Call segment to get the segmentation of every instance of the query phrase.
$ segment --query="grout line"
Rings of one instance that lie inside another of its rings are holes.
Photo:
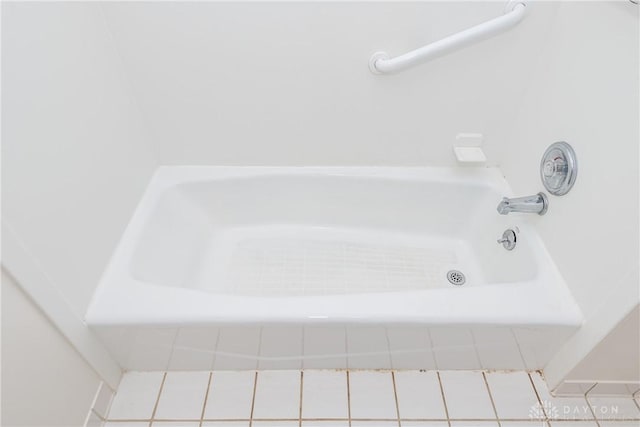
[[[349,350],[348,341],[348,329],[346,325],[343,326],[344,330],[344,340],[345,356],[345,360],[347,372],[347,376],[349,375],[348,372],[350,368],[350,359],[349,354],[350,354]]]
[[[304,375],[304,371],[300,371],[300,382],[299,403],[299,427],[302,427],[302,415],[303,395],[303,387]]]
[[[175,328],[175,332],[172,339],[171,348],[169,358],[166,363],[166,371],[170,370],[174,356],[176,345],[177,340],[180,330],[180,328]]]
[[[104,381],[100,381],[97,388],[91,403],[90,408],[90,409],[85,417],[85,420],[83,425],[87,425],[92,415],[92,414],[98,417],[101,421],[102,422],[104,422],[104,418],[102,417],[98,414],[97,413],[95,408],[98,397],[100,394],[104,385]],[[108,409],[107,412],[108,414]]]
[[[600,424],[597,418],[589,401],[586,395],[585,393],[584,399],[593,417],[593,421],[594,419],[598,427],[600,427]]]
[[[203,406],[200,419],[199,427],[202,427],[202,424],[204,419],[207,402],[210,388],[211,387],[213,372],[210,372],[206,391],[204,399]]]
[[[161,383],[156,400],[149,423],[149,427],[151,427],[155,417],[159,403],[160,398],[162,393],[166,378],[167,374],[166,370],[163,375],[163,377]]]
[[[447,423],[449,427],[451,427],[451,422],[447,405],[445,397],[445,395],[439,371],[435,371],[438,379],[438,383],[440,388],[442,400],[444,405],[445,413],[447,419]]]
[[[100,419],[100,421],[104,422],[107,421],[107,418],[103,417],[103,416],[96,412],[94,408],[91,408],[89,416],[91,413]]]
[[[401,425],[398,400],[396,384],[395,377],[395,372],[391,370],[391,375],[393,387],[395,405],[396,409],[396,413],[398,422],[398,427],[401,427]]]
[[[346,372],[347,389],[347,393],[348,413],[348,423],[349,427],[351,427],[351,408],[350,387],[350,374],[348,369]]]
[[[544,417],[544,421],[548,427],[552,427],[551,426],[548,415],[546,412],[545,406],[543,403],[541,398],[533,380],[530,372],[527,372],[527,375],[530,381],[532,387],[536,396],[538,403]]]
[[[481,372],[485,385],[489,395],[491,403],[495,416],[497,422],[499,427],[501,427],[501,423],[497,413],[497,409],[496,409],[494,400],[487,380],[485,372]]]
[[[470,334],[473,347],[477,362],[478,362],[477,366],[480,367],[484,366],[484,365],[481,360],[476,339],[472,329],[470,327],[469,331],[469,335]]]
[[[431,335],[429,328],[426,328],[426,334],[428,338],[429,346],[430,349],[429,352],[434,363],[435,370],[437,371],[438,369],[438,364],[436,356],[436,352]]]
[[[249,422],[249,427],[252,427],[254,410],[256,393],[258,377],[258,371],[256,371],[255,374],[254,379],[254,383],[252,399],[251,406]]]
[[[257,356],[256,360],[255,365],[256,372],[260,370],[263,370],[261,366],[262,358],[262,352],[263,332],[264,326],[261,325],[260,327],[258,341],[258,345]]]
[[[301,344],[301,360],[300,365],[301,369],[305,369],[306,368],[305,364],[306,358],[305,348],[306,350],[305,336],[306,336],[305,332],[307,328],[306,329],[303,325],[302,329]]]
[[[392,355],[390,342],[388,332],[388,328],[384,326],[385,338],[387,344],[386,348],[387,352],[388,363],[390,368],[393,369],[393,360]]]
[[[526,371],[527,367],[527,363],[524,357],[519,341],[516,336],[515,332],[513,328],[509,328],[509,330],[518,350],[522,364],[523,369]]]
[[[587,397],[588,393],[592,391],[598,384],[597,382],[595,383],[586,391],[585,390],[584,396]]]
[[[640,410],[640,388],[632,393],[631,394],[631,399],[633,399],[633,403],[635,404],[638,409],[639,412]]]
[[[211,361],[211,372],[215,369],[218,352],[218,346],[221,333],[221,328],[218,328],[216,333],[215,344],[214,343],[213,357]]]
[[[527,375],[530,381],[532,387],[537,398],[538,402],[541,406],[542,408],[542,401],[540,397],[539,393],[531,376],[531,373],[527,372]],[[545,411],[545,415],[546,417],[546,413]]]

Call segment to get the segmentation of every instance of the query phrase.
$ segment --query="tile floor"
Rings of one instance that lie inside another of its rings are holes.
[[[640,427],[640,401],[632,398],[582,397],[555,398],[550,395],[542,378],[538,373],[516,372],[446,371],[358,371],[305,370],[301,371],[131,372],[125,375],[111,405],[104,427],[385,427],[614,427]]]

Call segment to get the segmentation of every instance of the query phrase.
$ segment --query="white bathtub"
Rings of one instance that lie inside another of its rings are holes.
[[[375,168],[162,167],[157,171],[120,242],[94,296],[86,318],[124,368],[140,370],[171,369],[341,368],[540,369],[583,320],[579,311],[531,223],[545,218],[517,213],[502,217],[494,209],[502,196],[511,194],[497,169]],[[517,248],[509,252],[496,242],[506,228],[518,229]],[[446,279],[449,270],[459,270],[467,277],[464,286],[453,285]],[[548,214],[553,216],[553,199]]]

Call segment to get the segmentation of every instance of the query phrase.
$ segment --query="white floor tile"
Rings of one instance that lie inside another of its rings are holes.
[[[193,422],[185,422],[165,421],[154,421],[151,425],[151,427],[199,427],[200,425],[199,421]]]
[[[527,419],[531,413],[532,409],[535,410],[538,400],[530,379],[527,373],[522,371],[517,372],[501,373],[487,373],[486,377],[490,392],[494,402],[497,414],[500,419]]]
[[[262,371],[258,373],[256,386],[256,390],[253,415],[254,419],[299,419],[300,377],[300,371],[295,370],[293,371]],[[253,426],[257,425],[254,421]]]
[[[351,425],[351,427],[398,427],[398,424],[399,425],[397,421],[364,421],[352,420]]]
[[[638,427],[640,424],[638,421],[600,421],[599,423],[600,427]],[[556,424],[551,427],[563,427],[563,424],[560,424],[556,423]],[[572,426],[568,426],[566,427],[570,427]]]
[[[589,389],[588,393],[589,397],[632,397],[635,391],[637,391],[640,386],[639,384],[627,383],[597,383],[593,388]]]
[[[349,427],[349,420],[325,421],[306,421],[302,420],[302,427]]]
[[[401,423],[402,427],[449,427],[447,422],[445,421],[404,421],[404,419]]]
[[[114,398],[109,411],[109,419],[150,419],[152,415],[158,395],[164,374],[163,372],[128,372],[123,376],[117,392]]]
[[[594,383],[568,383],[564,382],[559,385],[555,390],[555,395],[565,397],[579,397],[584,396],[588,391],[593,389],[596,384]]]
[[[103,427],[103,422],[101,418],[92,411],[88,416],[85,422],[84,427]]]
[[[298,427],[299,425],[299,421],[253,421],[252,424],[253,427]]]
[[[108,412],[115,393],[112,391],[106,383],[102,382],[98,391],[96,395],[95,400],[92,407],[93,411],[99,415],[103,418],[107,418]]]
[[[589,405],[584,397],[552,397],[549,392],[546,384],[540,375],[536,373],[531,373],[530,375],[540,398],[549,418],[553,420],[589,420],[593,418]]]
[[[542,401],[547,400],[552,398],[549,392],[547,385],[545,381],[539,373],[535,372],[531,372],[529,375],[539,396]]]
[[[549,418],[553,420],[590,420],[594,418],[588,404],[585,399],[576,397],[577,398],[553,398],[549,400],[543,400],[543,404]]]
[[[160,397],[155,417],[157,419],[200,419],[204,404],[209,378],[209,372],[197,371],[199,372],[168,372],[165,381]]]
[[[500,421],[501,427],[548,427],[547,421],[541,420],[535,421]]]
[[[149,423],[148,421],[146,422],[106,422],[103,427],[149,427]]]
[[[249,427],[249,421],[207,421],[202,423],[202,427]]]
[[[396,408],[392,377],[390,372],[360,371],[349,372],[350,401],[351,405],[351,419],[397,419],[397,412]]]
[[[495,415],[482,373],[469,371],[441,371],[440,375],[446,403],[448,410],[450,419],[495,419]]]
[[[596,427],[599,425],[594,421],[552,421],[550,423],[551,427]],[[600,427],[604,427],[601,423]],[[625,427],[621,425],[617,427]]]
[[[609,420],[613,421],[617,420],[622,421],[635,419],[640,420],[640,411],[634,402],[632,398],[621,398],[589,397],[588,400],[592,406],[595,415],[597,419]]]
[[[451,427],[499,427],[497,422],[495,421],[451,421]]]
[[[348,407],[347,384],[346,372],[342,371],[305,371],[303,378],[302,413],[302,418],[348,418]]]
[[[251,414],[251,407],[253,398],[255,374],[255,371],[213,371],[210,388],[205,409],[205,419],[249,419]]]
[[[395,380],[400,419],[446,419],[446,414],[439,382],[436,371],[423,372],[419,371],[404,371],[402,372],[395,372]]]

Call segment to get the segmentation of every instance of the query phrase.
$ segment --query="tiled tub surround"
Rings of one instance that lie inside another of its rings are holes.
[[[128,370],[142,371],[187,370],[245,370],[306,369],[488,369],[540,370],[572,331],[572,327],[550,326],[512,327],[483,325],[477,326],[452,325],[446,326],[425,326],[406,324],[371,324],[354,322],[350,324],[343,324],[271,325],[251,324],[172,327],[147,327],[103,326],[96,329],[118,362]]]
[[[305,426],[314,427],[400,426],[409,427],[517,427],[551,426],[580,427],[628,427],[640,425],[640,402],[630,397],[606,398],[588,395],[560,398],[551,397],[539,373],[484,371],[394,371],[288,370],[290,371],[128,372],[124,377],[104,423],[105,427],[202,427],[242,426],[271,427]]]
[[[121,366],[128,370],[341,369],[540,369],[580,325],[583,318],[531,223],[543,219],[533,215],[497,215],[496,204],[511,192],[497,169],[480,168],[240,167],[161,167],[155,174],[108,266],[86,315],[87,323],[98,333]],[[495,241],[508,228],[518,228],[518,247],[508,252]],[[460,287],[447,282],[448,270],[462,270],[467,282]]]

